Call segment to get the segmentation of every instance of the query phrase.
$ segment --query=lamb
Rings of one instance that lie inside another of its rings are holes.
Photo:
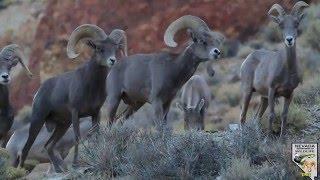
[[[211,94],[210,89],[206,81],[203,76],[197,75],[195,75],[190,78],[190,80],[183,86],[182,90],[182,94],[180,100],[177,104],[178,108],[180,108],[184,113],[184,122],[185,120],[184,128],[188,130],[190,129],[203,130],[204,130],[204,117],[211,100]]]

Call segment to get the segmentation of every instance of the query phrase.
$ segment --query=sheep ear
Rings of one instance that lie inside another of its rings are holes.
[[[11,62],[11,67],[13,67],[17,65],[19,61],[19,59],[17,58],[13,58],[13,60]]]
[[[301,13],[298,18],[299,23],[305,16],[305,14],[303,13]]]
[[[194,43],[198,42],[198,40],[195,34],[192,30],[193,29],[188,29],[187,31],[193,42],[196,42]]]
[[[97,46],[96,45],[93,41],[94,40],[88,40],[87,39],[86,44],[93,49],[96,49]]]
[[[205,102],[203,98],[202,98],[198,104],[197,109],[199,112],[200,112],[203,107]]]

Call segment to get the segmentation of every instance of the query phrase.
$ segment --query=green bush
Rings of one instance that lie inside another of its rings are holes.
[[[280,29],[277,24],[273,22],[270,22],[263,26],[258,33],[258,38],[266,40],[269,42],[273,43],[277,43],[282,41],[283,37],[282,38],[282,33]]]
[[[311,47],[319,51],[320,49],[320,35],[319,37],[320,31],[320,19],[318,19],[311,22],[310,23],[307,28],[304,32],[301,38],[303,38],[302,39],[304,46]]]
[[[306,47],[310,47],[314,49],[319,51],[320,49],[319,40],[320,42],[319,32],[320,34],[320,20],[319,16],[320,12],[320,4],[316,4],[307,8],[305,12],[306,16],[302,22],[301,23],[300,28],[302,32],[301,38],[302,40],[303,45]]]
[[[1,148],[0,151],[0,179],[17,179],[22,177],[26,175],[26,170],[24,169],[19,168],[15,168],[11,166],[10,166],[8,161],[9,159],[9,155],[7,151],[5,149]]]

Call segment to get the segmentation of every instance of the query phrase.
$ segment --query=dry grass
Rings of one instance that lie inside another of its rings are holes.
[[[240,83],[233,83],[229,84],[221,84],[218,89],[217,92],[213,93],[217,96],[216,97],[217,100],[223,102],[221,103],[226,103],[230,105],[231,107],[235,107],[235,106],[239,105],[240,100],[241,96],[240,91]]]

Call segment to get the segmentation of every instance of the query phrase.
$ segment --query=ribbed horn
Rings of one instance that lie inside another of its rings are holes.
[[[276,10],[278,12],[279,16],[284,16],[286,14],[285,11],[282,6],[278,4],[274,4],[270,9],[268,12],[268,15],[272,16],[271,15],[274,10]]]
[[[304,8],[309,6],[308,4],[303,1],[300,1],[296,3],[293,7],[291,11],[291,14],[297,16],[299,16],[301,12],[303,9]]]
[[[75,48],[77,44],[81,39],[88,38],[96,40],[105,40],[107,37],[106,32],[105,34],[104,30],[97,26],[92,24],[83,24],[75,29],[70,36],[67,47],[67,54],[69,58],[75,58],[80,55],[77,53]]]
[[[164,36],[164,41],[167,46],[172,47],[176,47],[177,45],[178,44],[174,41],[174,37],[177,32],[182,29],[189,28],[195,31],[200,30],[200,29],[209,31],[210,30],[206,23],[198,17],[190,15],[187,15],[183,16],[171,23],[166,30]]]

